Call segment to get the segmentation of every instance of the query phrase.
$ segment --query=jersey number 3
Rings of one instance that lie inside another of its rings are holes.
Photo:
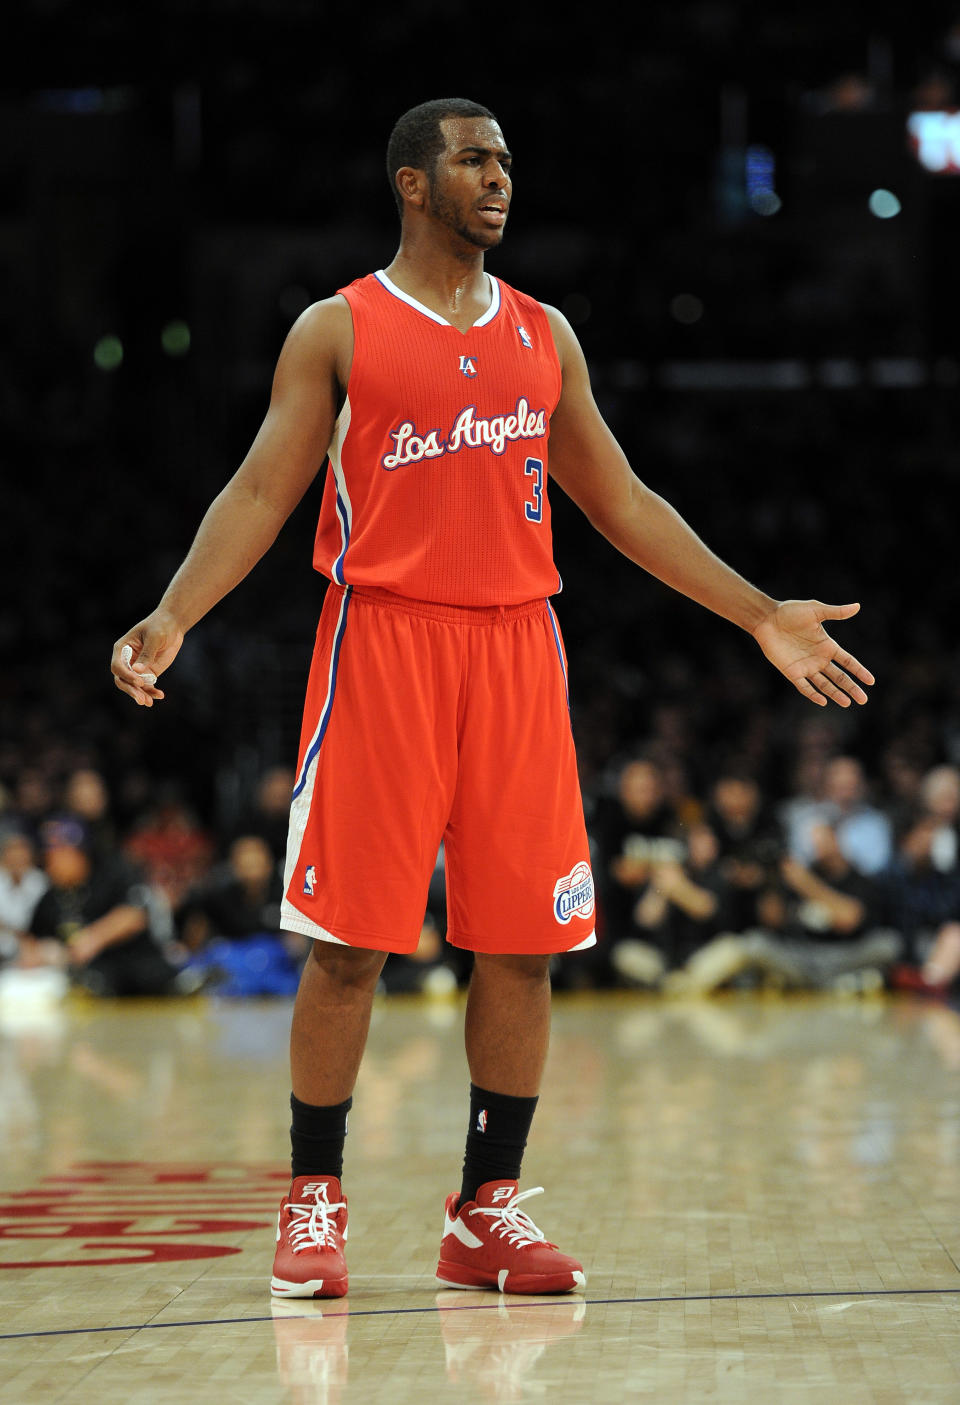
[[[527,500],[524,505],[526,519],[532,522],[541,522],[543,514],[543,462],[539,459],[530,457],[525,460],[524,472],[526,476],[533,478],[532,488],[532,501]]]

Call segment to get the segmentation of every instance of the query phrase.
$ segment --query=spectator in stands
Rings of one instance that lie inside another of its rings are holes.
[[[36,864],[36,852],[32,840],[24,834],[11,831],[0,838],[0,965],[17,957],[22,939],[28,934],[32,917],[38,903],[49,885],[46,875]]]
[[[912,748],[894,738],[881,752],[878,779],[882,789],[882,808],[890,821],[892,832],[896,834],[901,833],[922,806],[922,790],[925,774],[924,766],[913,753]]]
[[[905,946],[905,960],[908,965],[921,967],[933,948],[938,933],[946,925],[960,919],[960,867],[956,862],[945,868],[937,865],[937,837],[942,828],[938,817],[922,813],[901,837],[894,859],[887,874],[888,908],[891,922],[903,935]]]
[[[844,854],[835,830],[822,824],[811,833],[816,857],[809,867],[786,855],[780,863],[781,886],[767,885],[757,902],[761,926],[741,934],[725,934],[695,953],[670,984],[675,993],[704,993],[749,974],[765,982],[792,989],[882,989],[886,972],[899,955],[903,944],[898,934],[880,926],[883,909],[881,884],[856,870]]]
[[[616,795],[599,801],[591,829],[599,848],[598,882],[609,939],[615,941],[634,933],[636,905],[650,884],[653,860],[681,859],[684,846],[679,842],[680,826],[673,810],[667,802],[661,768],[650,758],[637,758],[627,762],[618,773]]]
[[[53,814],[55,805],[54,791],[50,781],[43,769],[35,766],[24,766],[16,776],[13,797],[13,810],[17,826],[36,841],[43,822]]]
[[[830,760],[825,769],[822,802],[812,807],[801,824],[795,825],[791,839],[791,857],[808,866],[816,857],[815,831],[825,824],[834,829],[841,849],[850,864],[863,874],[875,876],[887,868],[892,854],[892,829],[889,817],[868,801],[866,777],[861,762],[852,756],[837,756]]]
[[[731,893],[724,876],[717,836],[703,821],[689,828],[684,858],[669,856],[651,859],[649,883],[635,907],[633,916],[637,935],[615,941],[609,957],[616,974],[633,985],[658,986],[667,972],[682,966],[693,954],[728,926]]]
[[[295,779],[293,769],[282,766],[274,766],[265,771],[258,781],[254,802],[231,827],[232,838],[257,835],[266,841],[275,860],[281,864],[285,861],[287,833],[291,800]]]
[[[187,894],[177,913],[181,941],[189,954],[185,969],[202,975],[206,982],[227,996],[292,995],[296,992],[301,967],[310,938],[280,931],[280,905],[283,894],[282,871],[265,838],[247,834],[232,841],[226,863],[211,872]]]
[[[766,884],[770,866],[778,863],[783,851],[783,842],[779,827],[765,805],[759,784],[755,777],[732,770],[718,776],[712,788],[707,820],[717,838],[719,860],[727,893],[725,917],[730,930],[740,931],[757,924],[756,905],[759,894]]]
[[[176,911],[190,888],[209,871],[214,849],[212,840],[183,799],[178,784],[170,782],[162,785],[152,806],[134,828],[125,845],[126,853],[142,870],[148,883],[166,901],[171,911]]]
[[[960,846],[957,828],[960,811],[960,769],[944,764],[928,771],[921,786],[921,813],[905,832],[888,876],[892,918],[904,932],[907,959],[893,972],[893,985],[927,994],[945,994],[960,977]]]
[[[263,934],[280,934],[280,905],[283,894],[282,874],[266,840],[258,835],[247,835],[236,838],[230,846],[227,862],[209,873],[202,881],[188,892],[177,914],[180,938],[191,951],[198,951],[213,937],[240,939]]]
[[[776,819],[784,838],[786,851],[798,857],[803,850],[809,856],[807,837],[810,826],[819,821],[824,798],[824,786],[827,767],[836,749],[836,736],[824,719],[817,716],[812,719],[803,719],[792,740],[794,748],[787,793],[777,797]]]
[[[922,811],[936,822],[931,851],[932,862],[939,871],[948,872],[957,866],[960,859],[960,767],[944,764],[932,768],[924,777],[920,790],[920,804]]]
[[[907,975],[903,968],[899,968],[894,984],[903,989],[912,989],[924,994],[945,995],[955,986],[960,976],[960,920],[952,920],[944,923],[937,929],[924,960],[918,971],[910,973],[913,978]]]
[[[69,816],[48,821],[42,828],[41,839],[48,888],[38,902],[22,945],[21,965],[67,965],[76,983],[101,996],[166,995],[177,989],[177,971],[150,934],[149,897],[139,875],[121,858],[98,858],[81,823]]]
[[[63,794],[63,809],[66,814],[73,815],[83,824],[91,847],[99,857],[107,857],[115,851],[117,843],[116,829],[110,816],[110,798],[106,782],[101,772],[91,767],[83,767],[72,772],[66,782]]]

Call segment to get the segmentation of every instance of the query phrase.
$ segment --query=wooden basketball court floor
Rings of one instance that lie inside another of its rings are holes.
[[[583,1260],[589,1280],[583,1296],[537,1299],[442,1291],[434,1279],[444,1194],[458,1185],[467,1091],[459,1003],[390,997],[379,1003],[351,1120],[345,1181],[351,1204],[349,1298],[324,1303],[270,1302],[268,1284],[277,1205],[286,1180],[288,1002],[223,1002],[6,1004],[0,1007],[0,1394],[2,1402],[372,1402],[445,1401],[878,1402],[960,1402],[960,1018],[947,1008],[903,999],[811,999],[734,995],[687,1003],[619,994],[558,997],[545,1091],[526,1160],[523,1185],[547,1188],[529,1207],[537,1223]]]

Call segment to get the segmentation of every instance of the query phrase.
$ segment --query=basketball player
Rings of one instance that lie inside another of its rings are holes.
[[[329,454],[314,563],[329,579],[308,687],[286,862],[283,925],[313,938],[291,1021],[293,1184],[281,1207],[272,1292],[280,1296],[338,1296],[347,1292],[347,1205],[340,1182],[347,1117],[385,954],[416,947],[438,845],[445,842],[450,942],[475,953],[464,1026],[471,1090],[463,1184],[447,1199],[437,1277],[446,1286],[518,1293],[566,1292],[585,1283],[581,1265],[547,1240],[526,1211],[517,1181],[548,1047],[550,957],[594,943],[594,895],[568,711],[565,656],[549,597],[561,589],[551,549],[548,472],[617,548],[654,575],[752,633],[768,659],[812,702],[863,703],[872,675],[825,633],[822,621],[850,618],[859,606],[772,600],[717,559],[669,505],[637,480],[593,402],[583,355],[565,318],[484,272],[484,254],[502,241],[512,194],[511,157],[496,118],[484,107],[458,99],[425,103],[400,117],[388,143],[388,177],[402,217],[401,243],[392,264],[304,311],[281,350],[267,416],[245,461],[212,505],[158,608],[116,642],[112,664],[117,686],[144,707],[164,698],[156,679],[172,664],[186,632],[255,566]]]

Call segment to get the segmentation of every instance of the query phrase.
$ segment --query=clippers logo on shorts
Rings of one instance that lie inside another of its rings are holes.
[[[481,1109],[478,1115],[476,1130],[482,1134],[486,1131],[488,1116],[486,1109]]]
[[[459,369],[462,374],[469,378],[475,377],[478,373],[478,368],[476,358],[465,355],[459,356]]]
[[[312,864],[307,867],[304,878],[303,889],[303,895],[312,897],[315,895],[316,875],[316,867]]]
[[[595,908],[595,896],[593,876],[588,863],[580,861],[573,869],[570,874],[558,881],[554,889],[554,914],[557,921],[566,926],[574,916],[588,921],[593,915]]]
[[[528,439],[542,439],[547,433],[547,412],[544,407],[534,411],[526,398],[520,397],[512,411],[487,418],[478,416],[474,405],[465,406],[457,415],[449,431],[444,434],[438,427],[421,434],[412,420],[405,420],[389,435],[396,449],[382,457],[381,466],[388,471],[425,459],[434,459],[459,452],[463,447],[474,448],[488,447],[496,455],[503,455],[508,443]],[[473,359],[461,357],[461,371],[465,362]]]

